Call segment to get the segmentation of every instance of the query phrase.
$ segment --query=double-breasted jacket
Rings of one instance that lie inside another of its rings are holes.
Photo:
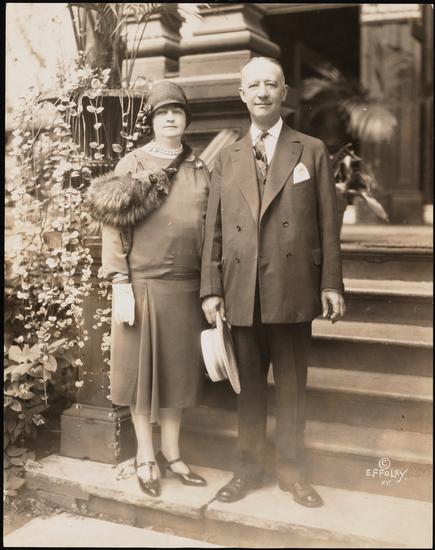
[[[327,150],[322,141],[294,130],[284,124],[280,133],[267,177],[263,197],[260,203],[252,144],[249,133],[239,141],[224,149],[217,158],[213,173],[207,211],[204,246],[202,255],[201,298],[212,295],[224,296],[228,321],[235,326],[251,326],[253,322],[254,303],[257,283],[261,307],[262,323],[294,323],[311,321],[321,313],[321,289],[344,291],[340,255],[339,227],[334,179]],[[295,176],[295,167],[302,167],[307,177],[300,181]]]

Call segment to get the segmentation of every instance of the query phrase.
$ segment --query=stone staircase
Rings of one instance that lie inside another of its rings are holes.
[[[342,244],[347,306],[346,319],[334,325],[321,319],[313,322],[313,337],[308,376],[306,441],[308,474],[326,503],[322,508],[310,509],[297,505],[290,496],[278,489],[273,470],[274,395],[273,376],[269,376],[270,406],[268,421],[269,444],[267,462],[270,466],[264,486],[235,504],[221,503],[215,500],[216,491],[231,478],[231,457],[237,437],[236,397],[226,382],[206,383],[203,403],[199,408],[184,411],[180,449],[183,458],[208,480],[208,486],[201,488],[184,487],[172,476],[162,481],[162,495],[157,500],[142,494],[135,478],[131,453],[118,465],[97,458],[51,455],[27,471],[27,484],[42,498],[64,509],[192,538],[204,543],[230,547],[347,548],[432,548],[432,247],[415,245],[420,242],[420,228],[413,246],[380,246],[376,235],[368,244],[365,226],[363,243],[353,236]],[[87,437],[102,444],[101,433],[90,431],[87,425]],[[410,238],[408,230],[398,240]],[[156,448],[160,445],[156,429]],[[132,438],[124,429],[124,438]]]
[[[315,320],[308,378],[306,444],[309,475],[314,484],[421,500],[432,500],[432,413],[433,403],[432,378],[432,249],[428,247],[387,246],[378,244],[372,236],[373,243],[346,242],[342,245],[347,311],[345,320],[334,325],[322,319]],[[182,446],[186,457],[195,463],[215,468],[229,469],[237,434],[236,399],[227,382],[214,384],[207,381],[203,406],[184,412]],[[270,406],[268,422],[270,473],[273,477],[273,434],[274,430],[273,377],[269,372]]]
[[[132,458],[116,466],[82,459],[51,455],[41,461],[40,467],[29,469],[27,473],[27,484],[41,498],[62,509],[72,512],[144,528],[142,540],[139,534],[130,542],[132,546],[155,547],[149,537],[150,529],[155,532],[168,533],[168,538],[161,540],[160,547],[170,547],[173,536],[188,537],[199,542],[193,545],[207,547],[211,544],[234,548],[432,548],[431,533],[432,510],[430,503],[323,486],[316,486],[325,501],[325,507],[310,509],[298,505],[271,480],[266,480],[265,485],[238,502],[229,504],[213,500],[217,490],[231,478],[231,472],[195,466],[195,470],[207,479],[208,485],[204,487],[187,487],[171,476],[161,482],[162,492],[160,497],[154,498],[142,493],[135,478]],[[95,542],[103,540],[99,533],[94,533]]]

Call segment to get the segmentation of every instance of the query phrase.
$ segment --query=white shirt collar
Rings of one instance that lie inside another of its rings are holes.
[[[269,134],[276,140],[277,140],[280,134],[283,125],[283,121],[281,117],[280,117],[276,124],[268,130],[268,134]],[[262,133],[262,130],[258,129],[252,122],[250,129],[250,132],[253,143],[255,143],[256,138],[257,140],[258,135]]]

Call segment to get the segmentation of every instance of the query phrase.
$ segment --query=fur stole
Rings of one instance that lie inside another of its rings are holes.
[[[172,184],[172,176],[176,173],[179,166],[191,151],[182,152],[166,169],[158,168],[143,170],[133,173],[129,172],[121,175],[116,175],[113,171],[102,176],[93,179],[86,195],[86,203],[93,218],[105,224],[120,229],[133,226],[144,220],[149,214],[159,208],[169,194]]]
[[[165,169],[153,169],[138,172],[116,175],[112,172],[93,179],[87,193],[87,204],[90,212],[94,218],[104,224],[119,228],[127,226],[134,226],[159,207],[169,193],[171,186],[171,182]]]

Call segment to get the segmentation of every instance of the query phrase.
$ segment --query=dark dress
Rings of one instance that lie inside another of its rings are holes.
[[[193,406],[198,402],[203,372],[200,345],[200,334],[205,322],[201,308],[199,294],[200,267],[209,184],[209,175],[203,163],[192,156],[192,160],[184,161],[174,178],[170,193],[162,205],[134,228],[131,251],[127,263],[118,230],[108,226],[103,226],[103,274],[130,273],[135,299],[135,322],[133,326],[112,322],[111,371],[111,398],[115,405],[135,405],[135,413],[151,413],[150,422],[158,421],[159,407],[183,408]],[[120,161],[114,171],[118,174],[167,165],[171,161],[153,156],[141,149],[137,149]]]

